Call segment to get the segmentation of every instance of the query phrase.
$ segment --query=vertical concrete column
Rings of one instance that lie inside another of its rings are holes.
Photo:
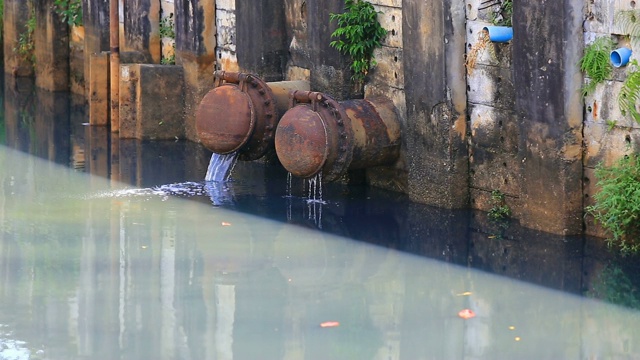
[[[466,107],[466,85],[464,64],[465,40],[465,2],[453,0],[405,0],[403,4],[403,57],[407,118],[406,132],[402,135],[406,142],[408,175],[408,194],[412,200],[440,207],[461,208],[468,206],[468,165]]]
[[[95,54],[109,50],[109,0],[83,0],[83,22],[85,31],[84,36],[84,69],[85,77],[88,77],[90,70],[90,64],[91,54]],[[88,95],[89,86],[85,86],[85,95]]]
[[[54,7],[54,0],[42,0],[34,2],[36,18],[35,41],[35,52],[36,62],[35,66],[36,86],[49,91],[65,91],[69,90],[69,27],[53,9]]]
[[[145,61],[145,63],[160,63],[161,57],[161,48],[159,31],[160,11],[160,4],[159,0],[133,0],[129,1],[125,1],[123,10],[124,18],[124,43],[120,50],[125,51],[131,51],[139,53]]]
[[[109,113],[110,106],[109,87],[110,72],[109,63],[109,52],[103,52],[90,55],[90,63],[88,87],[89,89],[89,120],[91,125],[108,126],[110,117]]]
[[[186,138],[193,141],[198,140],[195,128],[195,112],[202,98],[213,86],[213,75],[215,63],[216,36],[215,5],[215,0],[175,0],[176,50],[176,63],[182,65],[184,70],[185,90],[184,94],[185,134]]]
[[[513,20],[514,28],[513,53],[515,101],[520,137],[520,150],[522,178],[522,195],[524,206],[521,221],[524,226],[561,234],[579,234],[582,230],[582,121],[583,117],[581,96],[582,76],[578,67],[583,45],[582,20],[584,0],[560,0],[539,2],[515,2]]]
[[[4,0],[3,32],[4,42],[3,48],[4,56],[4,71],[15,76],[33,76],[33,66],[29,61],[13,50],[18,46],[19,36],[26,31],[27,25],[27,21],[30,15],[30,11],[28,2],[24,0]]]
[[[254,73],[266,81],[283,81],[286,64],[287,47],[286,42],[285,11],[284,0],[236,0],[236,45],[238,62],[241,72]]]
[[[326,1],[308,1],[306,15],[309,32],[308,39],[310,57],[312,61],[310,71],[310,86],[314,91],[323,92],[331,95],[337,100],[342,100],[350,98],[351,88],[350,79],[351,75],[348,58],[330,46],[332,32],[337,28],[337,24],[330,21],[330,13],[344,13],[344,0],[328,0]]]

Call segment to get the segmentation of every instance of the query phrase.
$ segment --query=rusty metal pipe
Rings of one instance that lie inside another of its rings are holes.
[[[267,83],[255,75],[235,72],[216,71],[214,75],[215,81],[215,87],[204,96],[196,112],[196,130],[199,138],[203,145],[214,153],[225,154],[237,151],[241,160],[255,160],[260,158],[273,148],[273,137],[279,118],[288,110],[289,100],[288,95],[291,90],[309,90],[309,82],[301,81],[275,82]]]
[[[280,161],[287,170],[297,177],[310,178],[321,172],[325,181],[332,181],[337,179],[350,169],[359,169],[392,164],[397,160],[400,150],[400,124],[396,109],[392,101],[385,97],[378,97],[365,100],[360,99],[338,102],[323,93],[304,91],[295,91],[290,94],[291,108],[282,117],[276,130],[275,139],[276,152]]]

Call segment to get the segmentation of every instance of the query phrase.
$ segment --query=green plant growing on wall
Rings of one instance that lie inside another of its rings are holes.
[[[628,70],[627,75],[622,85],[621,91],[618,95],[618,104],[622,114],[631,116],[636,122],[640,123],[640,113],[637,108],[640,98],[640,69],[637,61],[633,60],[631,63],[630,70]]]
[[[636,10],[623,10],[625,11],[620,11],[615,14],[615,23],[617,27],[621,30],[621,33],[629,36],[631,41],[632,45],[637,48],[638,42],[640,39],[640,11]]]
[[[171,13],[167,17],[163,17],[160,22],[159,29],[159,33],[161,38],[166,38],[175,39],[176,35],[175,30],[175,26],[173,18],[175,14]]]
[[[351,60],[350,68],[353,74],[352,79],[355,85],[363,85],[366,76],[372,67],[376,65],[373,53],[376,48],[380,47],[387,32],[379,23],[377,17],[378,12],[376,12],[372,4],[363,0],[345,0],[345,12],[338,14],[330,14],[330,21],[337,21],[338,28],[330,35],[338,40],[331,41],[330,45],[343,54],[349,56]]]
[[[54,9],[64,22],[71,26],[82,26],[82,0],[54,0]]]
[[[593,215],[596,222],[601,224],[610,235],[606,240],[609,247],[618,248],[624,254],[632,254],[640,252],[640,154],[631,154],[620,158],[611,168],[599,164],[596,169],[597,185],[600,189],[593,197],[595,204],[586,208],[587,213]]]
[[[35,9],[32,2],[28,2],[30,15],[26,23],[24,31],[21,33],[19,35],[17,43],[13,50],[24,60],[28,62],[34,66],[36,61],[35,56],[35,43],[34,34],[36,26],[36,20]]]
[[[600,37],[586,47],[584,51],[584,54],[579,63],[580,68],[591,80],[582,89],[583,97],[593,93],[597,85],[605,81],[606,79],[611,77],[613,68],[610,62],[610,53],[613,47],[613,41],[608,37]]]
[[[491,193],[491,200],[490,204],[492,205],[488,213],[489,218],[494,221],[507,220],[511,215],[511,211],[509,207],[505,201],[505,194],[498,190],[493,190]]]
[[[162,55],[161,64],[167,65],[171,65],[175,64],[175,39],[176,37],[174,20],[173,19],[174,14],[170,13],[168,17],[163,17],[160,22],[159,32],[161,39],[170,39],[172,46],[172,50],[171,55],[168,56]]]
[[[493,11],[491,15],[491,21],[493,25],[500,26],[505,26],[512,27],[513,4],[513,0],[498,0],[498,2],[494,5],[498,5]]]

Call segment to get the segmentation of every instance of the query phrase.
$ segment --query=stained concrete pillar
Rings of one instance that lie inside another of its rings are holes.
[[[463,208],[468,206],[468,165],[466,107],[466,87],[464,61],[465,43],[465,2],[451,0],[404,0],[403,5],[403,59],[407,110],[406,131],[403,135],[407,151],[408,180],[408,194],[413,201],[446,208]]]
[[[183,109],[183,72],[181,66],[150,64],[121,64],[119,103],[120,125],[119,138],[135,138],[145,140],[179,139],[184,137],[184,126],[182,113]]]
[[[53,9],[54,7],[54,0],[42,0],[34,2],[36,19],[36,26],[34,35],[35,39],[35,54],[36,62],[35,66],[36,86],[43,89],[51,91],[69,91],[69,27]]]
[[[106,126],[109,124],[110,116],[110,96],[109,89],[110,79],[109,52],[102,52],[90,55],[89,82],[88,80],[89,96],[89,121],[91,125]]]
[[[83,0],[83,22],[85,31],[84,34],[84,70],[85,76],[89,74],[91,54],[96,54],[105,51],[109,51],[109,0]],[[88,87],[85,87],[85,95],[88,95]]]
[[[18,45],[20,35],[26,32],[27,26],[27,21],[30,16],[30,8],[28,2],[24,0],[4,0],[3,31],[4,43],[3,47],[4,57],[4,72],[16,76],[33,76],[33,66],[29,59],[26,58],[14,50]]]
[[[254,73],[266,81],[279,81],[284,80],[287,53],[284,0],[236,0],[236,44],[237,56],[240,72]]]
[[[582,23],[584,0],[559,0],[551,1],[515,2],[513,20],[514,27],[513,50],[515,101],[520,137],[520,157],[521,161],[523,213],[520,220],[524,226],[560,234],[579,234],[582,230],[582,121],[583,115],[581,94],[582,78],[578,65],[582,53],[583,41]]]
[[[329,94],[337,100],[342,100],[350,98],[352,87],[350,82],[351,74],[349,67],[349,59],[329,45],[332,40],[331,35],[337,27],[336,22],[329,22],[331,13],[344,13],[344,0],[328,0],[326,1],[308,1],[306,15],[309,32],[308,37],[310,57],[312,61],[310,71],[310,86],[313,90]]]
[[[161,49],[159,29],[160,13],[160,2],[157,0],[132,0],[123,2],[124,7],[123,11],[124,17],[124,43],[121,47],[122,51],[126,52],[130,51],[139,53],[144,60],[143,63],[160,63],[161,57]]]
[[[215,0],[175,0],[176,52],[176,63],[183,66],[184,72],[184,107],[185,135],[188,140],[198,141],[195,126],[195,112],[202,98],[213,86],[213,75],[215,63],[216,36],[215,5]]]

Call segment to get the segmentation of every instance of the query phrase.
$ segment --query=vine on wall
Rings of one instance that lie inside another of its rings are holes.
[[[333,41],[329,44],[343,54],[349,56],[351,60],[350,67],[353,73],[352,80],[355,84],[363,84],[366,76],[371,68],[377,64],[373,55],[374,50],[382,45],[382,41],[388,32],[380,25],[377,18],[378,12],[376,12],[372,4],[364,0],[345,0],[345,12],[343,13],[330,15],[330,20],[337,22],[338,28],[330,35],[338,39]]]

